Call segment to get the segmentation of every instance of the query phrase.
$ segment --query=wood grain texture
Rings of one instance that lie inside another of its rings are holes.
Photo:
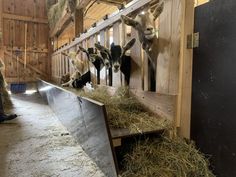
[[[6,67],[6,80],[10,82],[11,81],[21,79],[23,82],[25,78],[27,80],[32,80],[33,78],[40,77],[47,79],[50,78],[50,62],[49,57],[48,26],[46,16],[45,1],[35,0],[27,0],[23,1],[19,0],[2,0],[1,4],[3,8],[3,14],[1,20],[3,24],[3,29],[2,27],[3,35],[3,46],[1,50],[2,53],[5,53],[4,58],[5,63]],[[22,64],[17,65],[15,58],[16,51],[19,51],[19,58],[21,58],[20,63],[22,63],[22,59],[24,59],[26,64],[27,69],[22,68]]]
[[[137,40],[133,47],[131,49],[131,55],[132,59],[131,64],[131,70],[130,87],[132,89],[136,89],[143,90],[143,80],[144,80],[142,72],[143,72],[143,67],[142,69],[143,63],[142,65],[141,50],[141,45],[139,41],[140,40]],[[131,34],[131,38],[135,38],[138,39],[138,38],[137,32],[133,29],[132,28]]]
[[[175,110],[176,96],[172,96],[163,94],[159,94],[154,92],[143,91],[136,89],[131,89],[131,91],[141,103],[143,103],[149,109],[155,113],[160,116],[168,119],[174,121],[175,114]]]
[[[173,0],[171,1],[165,1],[164,9],[160,16],[159,21],[160,28],[159,31],[159,39],[160,53],[157,62],[157,75],[156,73],[157,81],[156,85],[158,93],[171,94],[173,95],[178,94],[178,83],[179,65],[180,51],[181,29],[182,17],[181,0]]]
[[[193,33],[194,13],[194,3],[195,2],[186,0],[181,0],[184,11],[182,29],[181,50],[180,71],[179,88],[179,92],[177,100],[176,122],[176,126],[179,126],[179,134],[184,137],[189,138],[190,138],[190,133],[191,111],[191,106],[192,84],[192,69],[193,51],[192,49],[188,49],[186,48],[187,44],[187,35]]]

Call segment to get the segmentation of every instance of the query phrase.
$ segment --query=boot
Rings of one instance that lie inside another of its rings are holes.
[[[4,112],[2,101],[2,97],[0,93],[0,123],[6,121],[14,119],[18,116],[15,114],[6,115]]]

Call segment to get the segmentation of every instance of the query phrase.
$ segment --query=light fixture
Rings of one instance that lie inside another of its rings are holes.
[[[144,15],[145,15],[145,11],[142,11],[141,14]]]

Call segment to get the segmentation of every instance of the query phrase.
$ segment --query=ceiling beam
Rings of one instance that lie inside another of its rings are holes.
[[[77,7],[75,8],[80,9],[82,9],[80,8],[85,9],[87,7],[90,2],[95,1],[93,0],[78,0]]]
[[[119,1],[111,0],[99,0],[96,2],[101,3],[108,4],[109,5],[113,5],[119,7],[123,5],[123,3]]]

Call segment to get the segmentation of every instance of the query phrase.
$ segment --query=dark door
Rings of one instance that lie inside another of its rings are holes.
[[[203,152],[211,156],[210,160],[212,165],[213,171],[218,177],[236,177],[236,0],[212,0],[210,2],[196,8],[195,11],[195,32],[200,32],[200,47],[195,49],[194,50],[193,75],[192,109],[191,134],[191,138],[196,141],[197,146]]]

